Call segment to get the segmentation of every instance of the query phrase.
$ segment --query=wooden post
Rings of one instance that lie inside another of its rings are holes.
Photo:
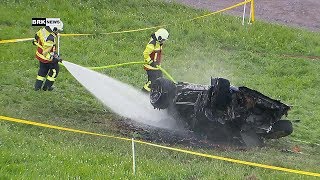
[[[250,16],[250,19],[252,23],[255,21],[255,13],[254,4],[254,0],[251,0]]]

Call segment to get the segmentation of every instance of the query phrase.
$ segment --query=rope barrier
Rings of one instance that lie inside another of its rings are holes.
[[[132,141],[138,143],[152,146],[165,149],[194,155],[213,159],[225,161],[240,164],[268,169],[280,171],[297,174],[304,175],[312,176],[316,177],[320,177],[320,173],[316,173],[312,172],[298,170],[268,165],[257,163],[229,158],[213,155],[196,152],[193,151],[176,148],[156,144],[132,139],[114,136],[90,132],[74,129],[57,126],[41,123],[25,120],[13,118],[12,117],[0,116],[1,121],[2,120],[19,123],[24,124],[33,125],[35,126],[48,128],[77,133],[92,135],[111,138],[128,141]]]
[[[62,127],[46,124],[29,121],[20,119],[12,118],[4,116],[0,116],[1,121],[2,120],[19,123],[31,125],[48,128],[77,133],[92,135],[105,137],[135,142],[161,148],[184,153],[215,159],[229,162],[251,166],[275,170],[292,173],[311,176],[320,177],[319,173],[297,170],[268,165],[251,162],[234,159],[217,156],[195,152],[166,146],[151,143],[138,140],[136,140],[120,137],[90,132],[68,128]],[[242,2],[215,12],[196,17],[188,20],[182,21],[182,23],[191,21],[203,18],[219,13],[229,10],[234,8],[251,2],[251,7],[253,11],[250,17],[253,23],[254,19],[254,15],[253,0],[249,0]],[[168,25],[163,25],[136,29],[120,31],[104,33],[99,33],[102,35],[108,35],[115,34],[128,33],[148,30],[150,29],[154,29],[167,26],[173,24],[166,24]],[[126,63],[104,66],[98,67],[89,67],[89,69],[97,69],[110,68],[134,64],[144,64],[144,62],[130,62]],[[0,44],[12,43],[19,42],[30,41],[35,38],[22,38],[19,39],[0,40]],[[95,34],[61,34],[59,35],[67,37],[72,36],[91,36]],[[161,67],[157,65],[157,68],[163,72],[169,79],[176,83],[172,77]]]
[[[252,0],[247,0],[245,1],[234,5],[217,11],[207,14],[190,19],[180,22],[182,23],[192,21],[198,19],[204,18],[212,15],[226,11],[251,2]],[[148,30],[150,29],[154,29],[171,25],[175,25],[178,23],[173,23],[175,24],[170,24],[154,26],[150,27],[136,29],[119,31],[103,33],[98,33],[101,35],[105,35],[118,34],[135,32]],[[0,40],[0,44],[10,43],[28,41],[34,39],[32,38],[24,38],[22,39],[16,39],[4,40]],[[70,36],[91,36],[95,35],[90,33],[78,34],[74,33],[72,34],[61,34],[59,35],[67,37]],[[251,7],[253,7],[253,3],[251,3]]]

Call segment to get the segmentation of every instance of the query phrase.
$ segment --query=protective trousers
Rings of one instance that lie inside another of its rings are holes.
[[[53,85],[55,80],[58,75],[59,71],[59,64],[57,63],[44,63],[39,61],[39,69],[37,79],[35,83],[35,87],[34,87],[36,91],[41,89],[41,86],[44,91],[48,90],[49,91],[53,90],[52,84]],[[45,81],[45,83],[43,82]],[[44,83],[44,85],[42,84]],[[43,88],[42,86],[43,85]]]
[[[143,89],[141,90],[145,91],[150,92],[151,90],[152,83],[158,78],[163,76],[161,71],[159,70],[146,70],[148,78],[148,80],[143,87]]]

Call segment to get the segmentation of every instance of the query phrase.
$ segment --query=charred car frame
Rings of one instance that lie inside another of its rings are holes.
[[[204,134],[210,138],[231,139],[236,139],[248,146],[258,146],[262,145],[265,138],[276,139],[290,135],[293,131],[292,123],[288,120],[282,120],[282,116],[287,116],[287,112],[291,109],[289,106],[277,100],[272,99],[266,96],[261,93],[243,86],[239,87],[231,86],[229,80],[222,78],[211,78],[211,85],[203,85],[180,82],[176,84],[169,80],[164,78],[159,78],[151,85],[150,101],[154,108],[161,109],[165,109],[175,117],[183,120],[187,125],[190,130]]]

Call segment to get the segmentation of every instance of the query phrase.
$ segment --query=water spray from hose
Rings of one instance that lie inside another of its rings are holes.
[[[142,92],[127,84],[121,82],[108,76],[78,65],[65,61],[63,63],[68,70],[79,82],[81,84],[108,108],[117,114],[124,117],[129,118],[135,121],[154,126],[158,127],[167,128],[175,128],[176,126],[175,120],[164,111],[159,111],[153,108],[149,100],[149,95]]]

